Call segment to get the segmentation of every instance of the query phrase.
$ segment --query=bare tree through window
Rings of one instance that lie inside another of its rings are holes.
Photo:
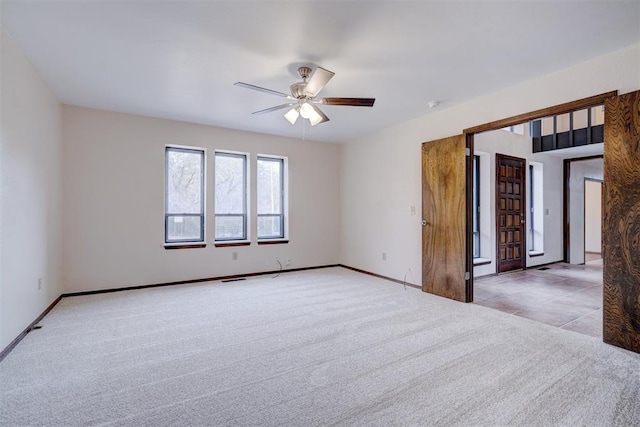
[[[257,185],[258,239],[284,238],[284,160],[281,158],[258,157],[257,166]]]
[[[247,238],[247,204],[246,200],[247,176],[247,156],[243,154],[216,152],[215,157],[215,187],[214,191],[215,203],[215,240],[243,240]]]
[[[204,241],[204,150],[173,147],[165,147],[165,243],[182,242],[193,242]]]

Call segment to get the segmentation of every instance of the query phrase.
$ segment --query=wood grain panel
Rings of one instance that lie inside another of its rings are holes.
[[[640,353],[640,90],[632,93],[609,99],[605,104],[603,228],[604,298],[603,310],[604,318],[604,342]]]
[[[422,286],[423,291],[459,301],[468,301],[465,276],[466,266],[466,175],[465,137],[462,135],[429,142],[422,144],[422,178],[423,218],[427,222],[423,229],[423,263]]]

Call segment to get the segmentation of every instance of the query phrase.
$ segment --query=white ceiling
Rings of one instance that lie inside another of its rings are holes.
[[[1,25],[35,67],[62,103],[186,121],[264,133],[335,142],[343,142],[430,112],[428,101],[438,101],[443,108],[640,42],[640,1],[630,1],[314,1],[11,1],[1,0]],[[320,95],[344,97],[376,97],[374,108],[323,106],[331,121],[312,128],[298,123],[293,127],[282,116],[285,110],[255,117],[249,113],[282,103],[282,98],[233,86],[238,80],[284,92],[297,80],[296,66],[309,63],[319,65],[337,73]]]

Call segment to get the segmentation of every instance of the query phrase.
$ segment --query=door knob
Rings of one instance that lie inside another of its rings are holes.
[[[427,225],[427,221],[423,219],[421,222],[422,227],[423,226],[426,226]]]

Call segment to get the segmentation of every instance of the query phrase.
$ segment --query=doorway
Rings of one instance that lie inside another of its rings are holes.
[[[603,181],[589,178],[585,178],[584,183],[584,234],[585,238],[584,253],[585,264],[593,264],[602,258],[602,195]]]
[[[481,132],[500,129],[540,118],[557,115],[605,104],[605,123],[603,127],[605,146],[605,183],[603,213],[604,297],[604,342],[640,353],[640,308],[636,303],[640,294],[640,274],[634,262],[640,254],[637,242],[640,225],[637,207],[640,200],[640,181],[637,173],[637,165],[640,161],[640,152],[637,148],[638,135],[640,135],[640,90],[619,96],[614,91],[466,129],[456,138],[464,138],[467,153],[457,154],[452,160],[459,164],[465,164],[466,186],[463,205],[467,214],[466,226],[452,230],[452,234],[462,234],[466,242],[464,251],[467,256],[456,259],[456,267],[465,271],[464,280],[457,279],[448,283],[452,287],[463,290],[464,301],[473,302],[473,256],[472,163],[471,158],[474,151],[474,135]],[[425,235],[423,232],[423,258],[436,259],[447,247],[433,246],[431,241],[424,241]],[[562,148],[564,143],[554,128],[553,149]],[[577,141],[569,132],[569,146]],[[433,248],[429,253],[426,248]],[[454,198],[459,194],[451,194]]]
[[[502,257],[495,249],[479,253],[492,258],[490,265],[475,265],[474,297],[474,303],[497,310],[582,334],[602,338],[602,292],[603,282],[601,266],[569,265],[561,262],[548,264],[563,259],[563,180],[565,157],[573,157],[570,194],[579,193],[580,210],[575,206],[576,202],[571,196],[573,214],[582,216],[579,222],[572,224],[572,231],[584,237],[584,177],[602,177],[602,157],[594,158],[596,152],[602,153],[603,143],[594,143],[587,146],[568,148],[561,150],[537,152],[532,148],[532,126],[527,123],[517,127],[486,132],[476,135],[474,155],[481,156],[477,161],[489,171],[495,167],[491,176],[496,180],[483,179],[482,168],[474,174],[485,187],[489,187],[494,196],[480,192],[479,203],[473,202],[479,209],[480,219],[489,217],[493,220],[488,226],[480,221],[480,227],[474,231],[481,236],[488,234],[496,248],[504,244],[510,230],[501,230],[501,225],[516,225],[517,221],[506,219],[500,209],[517,207],[517,201],[527,206],[519,215],[526,235],[520,239],[524,245],[523,268],[501,269]],[[505,159],[515,160],[524,173],[523,192],[508,187],[508,181],[500,177],[518,175],[506,169]],[[510,194],[519,193],[522,198],[509,202],[500,192]],[[593,155],[584,161],[582,156],[587,153]],[[582,239],[574,248],[584,247]],[[582,129],[575,126],[576,133]]]
[[[594,230],[600,238],[602,233],[601,220],[601,189],[600,196],[596,201],[598,208],[587,204],[586,181],[602,183],[604,178],[604,163],[603,154],[590,156],[565,159],[564,164],[565,185],[564,192],[564,228],[563,232],[564,238],[564,262],[572,264],[584,264],[587,260],[587,252],[601,253],[600,243],[596,242],[593,250],[586,250],[586,243],[587,233],[594,237]],[[586,222],[588,216],[592,214],[595,208],[598,213],[597,218],[592,218],[589,227]]]

